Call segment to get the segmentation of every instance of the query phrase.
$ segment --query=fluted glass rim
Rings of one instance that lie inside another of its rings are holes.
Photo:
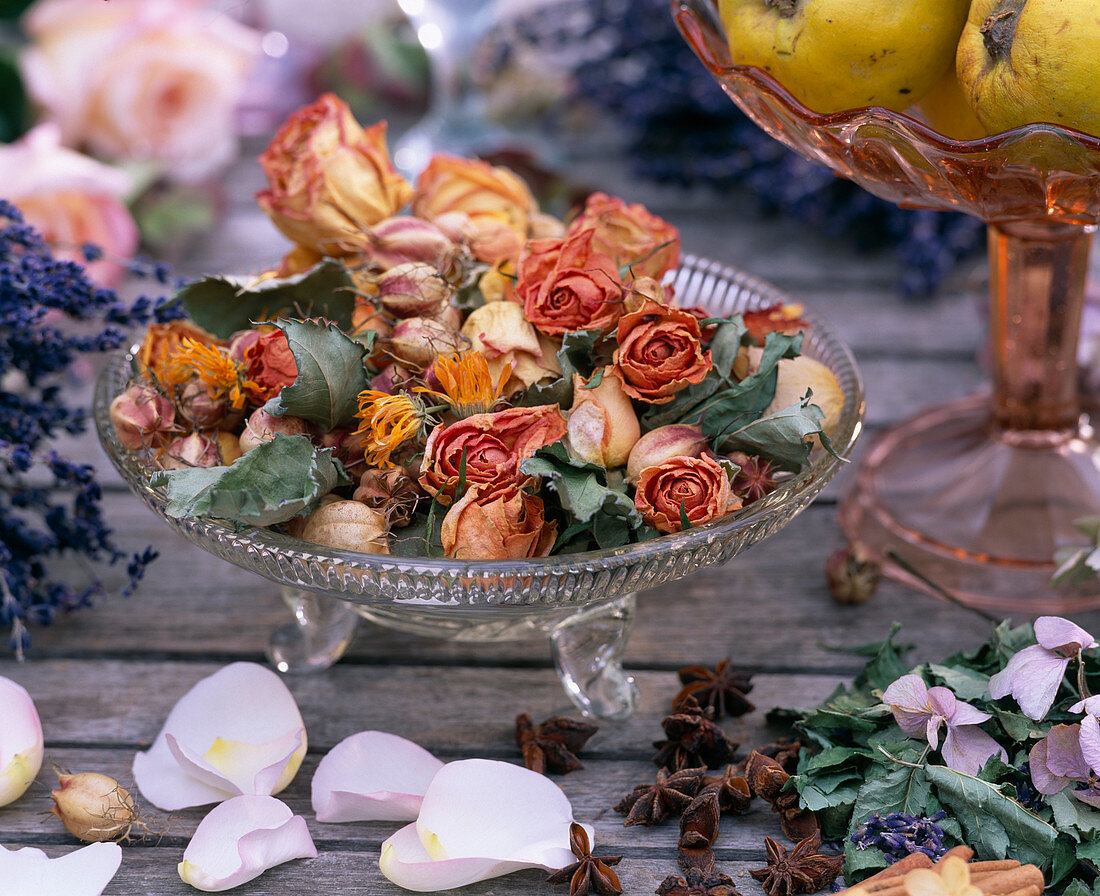
[[[943,135],[913,115],[876,106],[869,106],[829,113],[818,113],[806,107],[772,76],[758,67],[733,64],[715,0],[670,0],[672,15],[681,34],[710,73],[722,83],[726,78],[734,77],[751,83],[755,89],[774,97],[809,126],[834,129],[846,126],[854,127],[875,124],[897,130],[902,129],[942,152],[962,157],[999,151],[1032,136],[1046,134],[1078,144],[1092,151],[1100,152],[1100,138],[1077,130],[1050,123],[1027,124],[1005,131],[971,140],[956,140]]]
[[[153,470],[136,454],[121,447],[109,418],[110,403],[130,377],[135,349],[115,351],[96,383],[93,414],[100,443],[128,486],[161,516],[201,545],[231,540],[235,547],[247,546],[262,553],[270,551],[281,564],[303,564],[314,571],[340,568],[379,576],[404,573],[435,577],[449,585],[464,579],[546,578],[574,574],[606,573],[653,560],[668,559],[729,539],[737,533],[794,515],[814,498],[850,455],[863,427],[864,403],[862,378],[851,350],[819,316],[808,310],[800,316],[808,323],[806,344],[820,345],[821,351],[806,350],[805,355],[830,355],[830,367],[844,388],[845,402],[832,444],[838,458],[818,448],[806,468],[766,497],[733,514],[682,532],[619,548],[565,554],[529,560],[492,561],[359,553],[315,544],[276,531],[207,518],[171,519],[165,513],[165,490],[151,486],[147,478]],[[725,265],[685,254],[677,276],[715,278],[749,297],[740,307],[746,309],[796,301],[760,279]]]

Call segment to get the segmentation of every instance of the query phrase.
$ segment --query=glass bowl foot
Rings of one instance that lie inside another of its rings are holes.
[[[840,524],[848,538],[882,560],[886,575],[932,594],[942,587],[965,605],[1028,615],[1071,611],[1100,606],[1100,578],[1077,586],[1051,586],[1057,549],[1084,544],[1085,538],[1073,525],[1079,519],[1100,514],[1100,443],[1088,415],[1082,415],[1077,430],[1006,432],[993,427],[988,396],[977,396],[925,412],[881,436],[863,461],[854,487],[839,509]]]
[[[316,671],[328,668],[342,656],[350,643],[357,627],[359,616],[351,606],[343,601],[301,590],[283,586],[281,594],[294,613],[294,621],[274,630],[270,636],[267,651],[268,658],[280,673],[298,673]]]
[[[551,633],[552,652],[559,676],[570,700],[586,715],[612,720],[621,720],[629,717],[635,710],[638,693],[633,677],[626,674],[621,664],[635,613],[634,595],[626,595],[620,599],[583,610],[568,617],[557,625]]]

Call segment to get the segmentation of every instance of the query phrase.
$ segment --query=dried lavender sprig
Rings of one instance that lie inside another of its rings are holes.
[[[943,841],[944,831],[935,823],[945,817],[946,813],[942,811],[928,817],[918,816],[905,813],[893,813],[883,816],[877,814],[862,822],[850,839],[860,849],[874,847],[880,849],[891,864],[912,853],[919,852],[934,860],[938,859],[947,851]]]

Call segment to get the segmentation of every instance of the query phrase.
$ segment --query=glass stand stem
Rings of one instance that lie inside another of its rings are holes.
[[[990,333],[993,367],[993,418],[1004,439],[1052,444],[1069,437],[1077,426],[1080,411],[1077,389],[1077,348],[1088,263],[1091,228],[1042,222],[1020,222],[989,226],[991,300]]]
[[[328,668],[342,656],[352,640],[360,617],[350,604],[332,597],[284,586],[281,590],[283,599],[294,612],[294,621],[278,628],[270,636],[267,652],[269,659],[278,671],[285,673],[311,672]]]
[[[633,678],[625,673],[621,664],[635,613],[635,599],[633,594],[580,611],[568,617],[555,628],[551,635],[552,650],[558,673],[567,694],[574,704],[587,715],[605,719],[620,720],[629,717],[634,711],[637,699],[637,689]]]

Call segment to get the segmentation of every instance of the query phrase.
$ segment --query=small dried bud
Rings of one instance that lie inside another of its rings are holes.
[[[307,519],[300,536],[303,540],[340,549],[364,553],[389,554],[387,537],[388,527],[382,513],[354,500],[337,500],[323,504],[313,511]]]
[[[230,339],[227,349],[228,357],[239,364],[243,364],[245,360],[245,354],[247,350],[259,340],[262,334],[259,330],[250,329],[235,333]]]
[[[673,424],[659,427],[641,436],[631,449],[627,461],[627,480],[636,482],[643,470],[660,464],[674,457],[700,457],[707,445],[707,439],[698,427],[685,424]]]
[[[385,273],[377,280],[378,297],[383,307],[398,318],[433,317],[439,313],[454,294],[454,289],[433,265],[415,262],[398,265]]]
[[[395,363],[385,366],[371,381],[371,389],[389,394],[395,394],[399,391],[407,389],[413,383],[413,374],[401,365]]]
[[[775,465],[757,455],[750,455],[744,452],[734,452],[728,455],[728,459],[740,467],[731,484],[734,493],[746,504],[761,499],[776,489],[777,485]]]
[[[825,565],[825,573],[829,589],[833,597],[839,604],[861,604],[870,599],[881,581],[882,571],[881,565],[869,556],[857,545],[851,545],[833,552],[828,558]]]
[[[380,221],[365,232],[368,244],[363,253],[364,262],[377,270],[388,270],[408,262],[422,262],[438,268],[444,265],[455,249],[453,242],[439,227],[421,218],[410,216],[396,216]]]
[[[200,467],[208,468],[224,465],[217,438],[201,433],[195,432],[174,440],[166,447],[160,461],[160,466],[166,470],[173,470]]]
[[[138,812],[128,791],[114,779],[103,774],[87,772],[73,775],[59,773],[59,787],[51,792],[54,804],[49,811],[61,820],[67,830],[82,842],[102,842],[124,838],[138,819]]]
[[[389,526],[398,528],[406,526],[411,522],[417,504],[422,494],[416,479],[410,477],[407,471],[401,468],[390,469],[369,469],[364,471],[360,479],[360,483],[353,495],[353,499],[383,514]]]
[[[134,384],[112,401],[109,415],[120,443],[125,449],[136,450],[153,445],[162,439],[165,434],[174,430],[175,409],[171,401],[150,387]]]
[[[640,277],[624,285],[625,307],[627,312],[635,311],[643,305],[647,299],[662,304],[670,304],[671,294],[671,288],[663,286],[659,281],[651,277]]]
[[[448,239],[457,244],[469,244],[477,234],[477,230],[470,217],[463,212],[448,212],[434,217],[432,222]]]
[[[228,405],[227,396],[216,397],[207,386],[200,382],[194,380],[185,386],[180,397],[178,407],[180,416],[199,429],[210,429],[219,425],[226,416]]]
[[[414,317],[402,321],[396,326],[389,342],[390,353],[401,364],[418,371],[428,368],[439,355],[457,353],[469,348],[470,342],[456,330],[441,322],[423,317]]]
[[[360,437],[354,434],[352,430],[344,428],[329,431],[321,435],[318,440],[320,447],[332,449],[334,457],[339,460],[346,467],[351,467],[363,461],[364,457],[364,451]]]
[[[306,435],[309,427],[305,421],[299,418],[290,416],[276,417],[261,409],[257,409],[248,419],[244,429],[239,438],[239,445],[242,453],[246,453],[261,444],[272,440],[277,433],[289,435]]]

